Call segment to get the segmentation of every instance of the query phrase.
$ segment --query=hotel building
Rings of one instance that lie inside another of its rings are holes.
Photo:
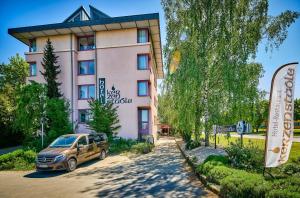
[[[138,138],[144,135],[149,135],[156,139],[158,119],[157,114],[157,79],[163,78],[163,72],[162,53],[160,36],[159,13],[117,17],[111,17],[90,5],[90,15],[83,7],[79,8],[64,21],[60,23],[8,29],[8,33],[29,47],[29,51],[25,53],[26,60],[30,65],[30,75],[27,80],[32,80],[41,83],[46,82],[39,71],[43,71],[42,62],[44,48],[48,37],[52,43],[61,69],[58,81],[62,83],[60,89],[66,99],[70,102],[71,112],[70,118],[73,124],[74,130],[79,133],[89,132],[86,122],[89,118],[89,108],[88,99],[95,98],[102,102],[112,101],[115,105],[119,106],[118,111],[121,127],[118,132],[119,136],[126,138]]]

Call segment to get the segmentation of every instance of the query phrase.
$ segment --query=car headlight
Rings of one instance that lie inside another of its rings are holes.
[[[66,157],[64,156],[66,155],[62,154],[60,155],[59,155],[54,158],[54,162],[57,162],[62,160]]]

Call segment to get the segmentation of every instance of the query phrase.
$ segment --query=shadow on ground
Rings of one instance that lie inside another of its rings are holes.
[[[73,173],[65,175],[65,177],[74,177],[79,178],[88,176],[97,178],[96,183],[94,185],[84,189],[81,193],[91,193],[99,197],[109,196],[110,197],[126,197],[130,196],[137,197],[143,196],[163,197],[167,196],[172,197],[192,197],[207,196],[214,195],[210,192],[205,190],[202,185],[194,175],[194,174],[187,170],[187,165],[173,142],[173,143],[165,143],[158,146],[155,151],[149,154],[138,157],[131,161],[113,165],[109,167],[97,167],[91,170]]]
[[[66,173],[66,171],[57,171],[49,172],[51,171],[40,172],[37,171],[24,175],[25,178],[47,178],[56,177],[62,175]]]
[[[48,178],[55,177],[63,175],[67,175],[69,173],[65,170],[60,170],[62,171],[37,171],[24,175],[25,178]],[[89,161],[88,161],[79,165],[78,164],[77,170],[80,170],[82,168],[88,167],[100,161],[98,160],[100,159],[94,159]]]

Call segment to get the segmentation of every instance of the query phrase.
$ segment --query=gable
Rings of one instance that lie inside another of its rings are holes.
[[[65,18],[64,22],[69,22],[84,21],[89,20],[90,18],[87,12],[86,11],[83,6],[81,6],[66,19]]]

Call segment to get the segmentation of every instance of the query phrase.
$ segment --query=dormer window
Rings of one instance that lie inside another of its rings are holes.
[[[81,18],[80,13],[78,14],[72,19],[71,20],[72,22],[81,21]]]
[[[36,50],[36,39],[30,39],[29,42],[29,52],[36,52],[37,48]]]
[[[86,36],[84,37],[79,37],[78,40],[78,45],[79,49],[78,50],[80,51],[91,50],[95,49],[94,40],[94,36]]]

